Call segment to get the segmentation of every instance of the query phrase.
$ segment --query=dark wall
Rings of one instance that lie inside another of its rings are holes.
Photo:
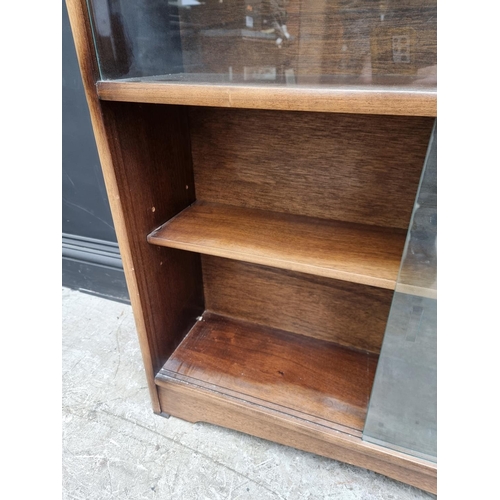
[[[62,27],[62,184],[63,285],[84,291],[122,300],[128,299],[116,237],[96,146],[94,138],[65,3],[63,0]]]
[[[63,173],[62,183],[63,213],[62,229],[64,233],[76,234],[116,242],[116,237],[92,129],[87,105],[65,4],[63,0],[62,62],[63,66],[62,95],[62,151]]]

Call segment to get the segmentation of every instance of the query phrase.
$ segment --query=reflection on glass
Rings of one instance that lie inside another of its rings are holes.
[[[435,461],[437,452],[436,446],[437,428],[437,373],[436,369],[437,355],[436,349],[437,331],[437,289],[436,284],[437,250],[437,139],[435,127],[431,140],[413,213],[403,259],[390,313],[369,405],[363,436],[365,440],[406,452]]]
[[[436,89],[436,0],[231,0],[141,0],[130,2],[119,0],[89,0],[89,5],[102,79],[134,78],[172,81],[299,85],[373,85],[406,86]]]

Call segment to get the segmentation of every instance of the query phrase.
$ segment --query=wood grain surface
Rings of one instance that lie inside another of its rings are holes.
[[[189,108],[190,129],[197,200],[343,221],[407,229],[415,198],[434,120],[429,118],[318,114],[308,113],[198,108]]]
[[[155,379],[160,381],[163,376],[176,378],[242,398],[253,398],[262,405],[271,404],[286,413],[297,414],[307,420],[309,416],[317,420],[339,424],[358,431],[362,430],[377,363],[378,356],[348,349],[335,344],[216,315],[212,313],[205,313],[165,364]]]
[[[196,202],[148,236],[148,241],[154,244],[249,262],[385,288],[394,289],[406,235],[402,230],[355,224],[229,206],[202,202]]]
[[[223,257],[348,281],[390,289],[394,289],[406,235],[403,230],[356,224],[257,210],[203,202],[196,202],[148,236],[148,242],[158,245]]]
[[[379,354],[389,314],[393,293],[389,290],[305,274],[204,255],[202,259],[203,277],[206,309],[215,313],[323,340],[331,341],[349,347]]]
[[[191,83],[153,82],[130,82],[108,80],[98,82],[97,87],[99,98],[103,100],[165,104],[277,110],[374,114],[381,115],[426,116],[435,117],[437,113],[437,92],[433,90],[373,88],[355,88],[287,87],[216,84],[212,85]]]
[[[371,470],[435,494],[437,487],[437,469],[436,464],[376,445],[364,442],[360,437],[328,428],[315,422],[303,420],[279,411],[205,388],[202,388],[171,378],[158,381],[161,407],[164,412],[191,422],[207,422],[225,427],[290,446]]]
[[[194,183],[189,148],[187,116],[183,108],[171,106],[158,106],[102,102],[103,113],[108,132],[113,139],[111,146],[114,158],[114,165],[128,239],[133,258],[133,271],[141,296],[140,312],[144,314],[154,370],[158,371],[204,309],[200,255],[163,248],[157,248],[147,243],[147,234],[165,218],[172,217],[195,200]]]

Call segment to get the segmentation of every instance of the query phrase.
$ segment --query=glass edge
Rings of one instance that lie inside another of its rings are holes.
[[[393,443],[375,438],[365,431],[372,400],[373,391],[380,373],[378,365],[377,367],[367,407],[367,413],[362,433],[362,440],[366,442],[374,444],[410,455],[418,458],[422,458],[433,462],[437,462],[437,457],[404,447],[399,446]],[[415,198],[414,205],[418,201],[427,165],[437,134],[437,119],[435,117],[424,161],[417,191]],[[394,293],[413,295],[397,290],[400,277],[408,249],[411,236],[411,228],[414,222],[415,210],[413,210],[408,227],[408,231],[402,256]],[[385,331],[380,353],[380,357],[382,355],[386,341],[386,333]],[[390,310],[387,323],[389,323],[394,297],[391,302],[391,310]]]
[[[96,58],[99,74],[99,80],[104,80],[102,71],[101,66],[101,62],[98,49],[97,48],[97,38],[94,24],[95,24],[92,12],[91,6],[92,0],[85,0],[85,4],[87,9],[87,14],[89,21],[90,28],[92,37],[92,45],[94,53]]]

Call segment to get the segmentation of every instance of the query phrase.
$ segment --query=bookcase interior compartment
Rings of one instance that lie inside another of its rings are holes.
[[[158,386],[184,382],[243,401],[252,400],[263,407],[354,433],[361,432],[392,298],[413,203],[427,146],[423,134],[431,133],[432,119],[387,117],[189,107],[187,111],[196,200],[148,235],[149,243],[201,256],[205,311],[156,376]]]
[[[205,108],[113,102],[102,102],[103,118],[113,133],[115,150],[114,181],[118,183],[129,243],[134,249],[133,263],[149,333],[146,341],[153,361],[151,368],[154,378],[204,310],[271,328],[374,353],[379,351],[392,295],[388,281],[395,281],[410,215],[433,121],[428,118]],[[233,216],[233,220],[218,238],[223,253],[213,252],[213,245],[169,248],[169,233],[159,242],[154,232],[170,221],[179,223],[177,230],[190,232],[195,241],[212,236]],[[212,221],[202,217],[201,224],[190,227],[190,219],[182,220],[183,214],[208,206],[218,208]],[[327,273],[317,272],[318,261],[340,245],[349,246],[354,250],[337,252],[337,262],[326,262]],[[257,228],[254,232],[246,228],[239,240],[238,226],[246,219]],[[260,255],[255,260],[247,257],[260,244]],[[370,280],[359,279],[368,264]],[[292,265],[276,263],[289,257]],[[267,224],[267,234],[258,231]]]
[[[139,301],[137,323],[143,325],[143,355],[149,378],[157,389],[157,411],[192,420],[206,420],[240,429],[206,407],[193,411],[206,398],[230,413],[241,411],[287,425],[313,426],[313,435],[338,436],[361,437],[411,212],[433,122],[428,118],[205,108],[102,101],[103,120],[111,130],[115,177],[132,254],[130,265],[135,275],[138,294],[131,293],[132,301]],[[272,438],[274,431],[251,430],[256,435]]]
[[[430,118],[287,112],[189,107],[188,114],[196,202],[148,236],[150,242],[159,245],[267,265],[392,289],[395,285],[411,210],[427,145],[424,136],[429,135],[433,122]],[[301,146],[303,140],[308,148]]]

